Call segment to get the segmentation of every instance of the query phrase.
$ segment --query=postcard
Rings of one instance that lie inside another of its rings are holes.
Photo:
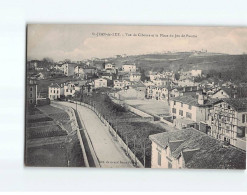
[[[24,161],[26,166],[45,167],[123,168],[154,168],[177,169],[246,169],[247,102],[247,28],[241,27],[167,26],[64,24],[27,24],[26,64],[25,133],[25,152]]]

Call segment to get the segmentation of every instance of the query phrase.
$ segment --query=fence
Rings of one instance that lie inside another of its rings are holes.
[[[139,120],[142,121],[143,121],[143,119],[146,121],[154,121],[154,117],[153,116],[142,111],[127,104],[124,104],[124,101],[122,101],[113,97],[114,96],[109,96],[113,102],[120,105],[124,107],[128,110],[132,112],[141,117],[143,118]]]
[[[84,106],[92,110],[96,114],[103,124],[107,126],[109,131],[116,139],[119,143],[121,147],[125,150],[126,154],[130,157],[135,164],[137,166],[141,168],[145,168],[144,167],[143,165],[135,155],[125,143],[122,139],[118,134],[116,130],[112,127],[106,119],[98,112],[96,108],[90,105],[86,104],[82,102],[77,102],[73,101],[73,103],[78,103],[76,104]]]

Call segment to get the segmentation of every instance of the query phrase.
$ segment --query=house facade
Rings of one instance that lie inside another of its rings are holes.
[[[141,74],[139,73],[131,73],[129,79],[131,80],[129,81],[135,82],[139,82],[141,78]]]
[[[113,84],[115,89],[125,89],[125,88],[130,86],[131,84],[131,82],[130,81],[122,80],[114,80]]]
[[[232,90],[228,88],[224,88],[226,87],[222,88],[219,88],[209,95],[211,98],[220,99],[227,98],[231,98],[232,94],[234,94]]]
[[[67,64],[63,64],[64,71],[64,75],[69,76],[73,76],[75,73],[75,68],[77,65],[78,64],[65,63]]]
[[[27,104],[30,105],[36,105],[37,103],[37,85],[35,81],[31,80],[27,83],[26,94]]]
[[[55,100],[59,98],[60,98],[63,93],[63,90],[61,86],[60,86],[56,83],[54,84],[53,82],[48,88],[48,98],[51,100]]]
[[[77,90],[79,92],[81,88],[77,85],[73,83],[68,82],[70,83],[65,84],[63,87],[63,94],[65,97],[72,96],[72,98],[75,94]]]
[[[122,71],[127,72],[136,72],[136,65],[123,65],[122,67]]]
[[[201,132],[191,128],[180,130],[161,133],[150,135],[149,138],[152,142],[151,147],[151,168],[186,169],[192,168],[195,169],[205,169],[209,168],[214,169],[245,169],[246,165],[246,152],[237,149],[232,147],[222,147],[221,142]],[[232,156],[237,156],[237,158],[233,158]],[[205,160],[205,156],[207,157]]]
[[[179,119],[184,119],[193,121],[197,123],[202,122],[200,121],[206,122],[208,119],[209,113],[209,109],[211,106],[211,104],[204,95],[198,95],[197,98],[190,96],[180,96],[175,98],[171,98],[170,103],[170,112],[174,119],[178,118]]]
[[[108,87],[107,86],[107,79],[101,78],[97,79],[95,79],[94,82],[94,88]]]
[[[208,124],[210,127],[208,134],[213,137],[220,140],[228,143],[241,149],[246,150],[246,143],[247,121],[247,98],[243,98],[239,99],[230,98],[228,99],[223,99],[213,106],[211,110],[210,111],[209,117]]]

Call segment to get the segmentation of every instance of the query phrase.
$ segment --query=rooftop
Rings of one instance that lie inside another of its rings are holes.
[[[56,83],[50,83],[52,84],[48,86],[50,87],[55,88],[62,88]]]
[[[223,99],[223,101],[230,105],[232,107],[237,111],[247,111],[247,98],[226,98],[228,99]]]
[[[186,167],[188,168],[209,169],[246,169],[246,154],[245,152],[231,146],[227,147],[223,147],[223,143],[201,132],[191,128],[188,129],[180,130],[161,133],[149,136],[150,139],[164,148],[171,147],[172,155],[174,158],[178,158],[182,154],[184,158]]]
[[[204,101],[206,102],[202,105],[197,103],[199,102],[198,101],[197,98],[191,97],[193,96],[187,95],[189,96],[180,96],[173,98],[170,99],[177,102],[181,102],[181,103],[193,106],[200,107],[210,106],[218,101],[220,100],[212,99],[208,99]]]

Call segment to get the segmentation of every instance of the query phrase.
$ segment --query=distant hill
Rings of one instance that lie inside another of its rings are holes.
[[[239,55],[234,55],[215,53],[206,53],[184,52],[178,52],[176,53],[154,54],[137,55],[133,56],[128,56],[124,58],[114,59],[113,62],[119,67],[125,63],[135,63],[138,67],[146,70],[161,71],[175,71],[182,70],[186,71],[194,69],[201,69],[205,74],[210,72],[215,71],[215,73],[221,73],[222,78],[229,76],[228,78],[230,79],[247,81],[247,54]]]

